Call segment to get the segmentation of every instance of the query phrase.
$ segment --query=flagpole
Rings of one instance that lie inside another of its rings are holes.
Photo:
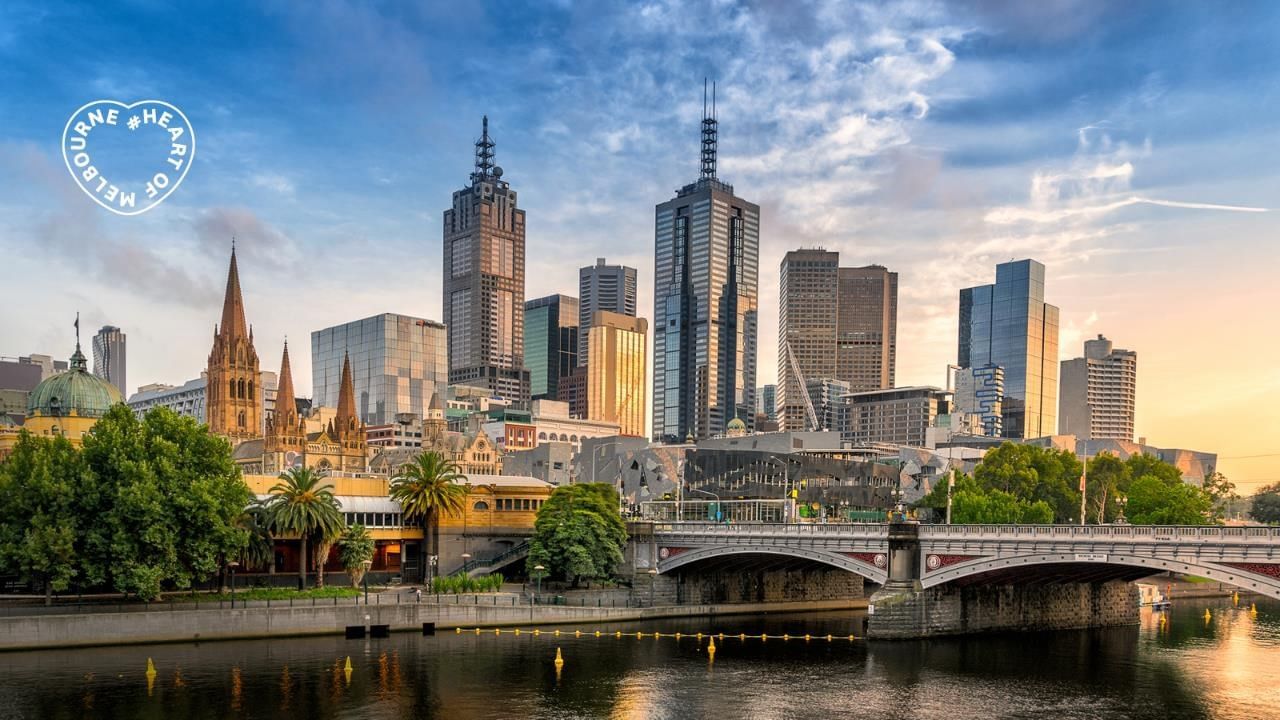
[[[1083,528],[1085,524],[1086,505],[1087,469],[1087,464],[1088,460],[1087,455],[1083,458],[1082,465],[1083,469],[1080,481],[1081,504],[1080,513],[1080,524]]]

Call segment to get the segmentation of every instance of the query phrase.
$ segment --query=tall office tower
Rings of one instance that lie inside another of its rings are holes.
[[[993,365],[1003,368],[1002,436],[1010,438],[1036,438],[1055,434],[1057,429],[1059,308],[1044,302],[1045,267],[1037,261],[1027,259],[997,264],[995,284],[962,289],[959,296],[959,324],[958,365],[966,370]]]
[[[116,326],[103,326],[94,337],[92,342],[93,364],[93,374],[109,382],[119,390],[123,396],[127,397],[126,384],[126,335]]]
[[[849,383],[853,392],[892,388],[895,383],[898,274],[878,265],[839,269],[837,337],[837,364],[836,377]]]
[[[654,380],[653,435],[658,441],[673,442],[721,435],[736,416],[753,429],[758,311],[759,207],[736,196],[732,187],[716,177],[718,126],[712,102],[710,115],[704,109],[700,179],[678,190],[676,197],[655,207]]]
[[[587,419],[618,424],[620,435],[643,437],[646,405],[647,369],[647,320],[601,310],[593,318],[588,343],[587,383],[588,407]]]
[[[313,406],[336,407],[340,397],[343,366],[348,354],[353,375],[353,404],[359,420],[367,425],[382,425],[395,422],[397,414],[425,415],[433,394],[444,396],[448,385],[448,368],[446,358],[446,329],[442,324],[425,319],[390,313],[379,315],[311,332]]]
[[[579,300],[578,338],[579,342],[577,360],[579,365],[585,365],[587,360],[587,343],[592,318],[595,312],[604,311],[632,317],[637,316],[637,272],[635,268],[618,265],[607,265],[605,258],[598,258],[595,265],[581,268],[579,272],[580,285]]]
[[[955,413],[978,418],[978,423],[984,436],[991,437],[1001,437],[1003,432],[1004,371],[1002,367],[988,364],[977,368],[962,368],[957,371],[954,397]]]
[[[759,396],[757,404],[757,413],[763,415],[772,421],[776,421],[777,417],[776,406],[776,396],[777,386],[774,384],[766,384],[759,389]]]
[[[468,186],[452,194],[452,207],[443,214],[443,312],[448,331],[449,383],[483,387],[522,406],[529,401],[529,375],[524,366],[525,212],[517,208],[517,196],[494,163],[494,143],[488,135],[488,116],[484,117],[482,137],[475,142],[475,167]]]
[[[241,441],[260,437],[264,425],[262,380],[259,371],[259,359],[254,347],[252,329],[247,326],[235,251],[233,245],[225,293],[221,324],[215,326],[214,340],[207,366],[206,415],[209,432],[228,438],[234,445]]]
[[[560,382],[567,381],[573,370],[579,363],[579,302],[577,298],[557,294],[527,301],[525,305],[524,338],[525,367],[529,370],[531,399],[567,400],[560,396]]]
[[[1074,435],[1081,439],[1114,439],[1132,442],[1134,438],[1137,357],[1134,351],[1113,348],[1112,342],[1099,334],[1096,339],[1085,341],[1083,357],[1061,362],[1061,393],[1059,427],[1060,433]]]
[[[812,404],[808,391],[808,384],[837,378],[837,333],[839,273],[839,253],[816,249],[803,249],[787,252],[780,265],[780,283],[778,349],[779,378],[776,398],[779,428],[783,431],[817,430],[816,407]]]

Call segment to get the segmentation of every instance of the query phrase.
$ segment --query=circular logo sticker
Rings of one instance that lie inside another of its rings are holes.
[[[934,570],[938,569],[941,565],[941,559],[936,555],[928,555],[926,561],[926,565],[930,570]]]
[[[887,556],[884,554],[876,554],[873,559],[874,565],[879,568],[885,568],[887,565]]]

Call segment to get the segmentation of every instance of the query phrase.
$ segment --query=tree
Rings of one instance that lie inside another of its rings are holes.
[[[247,570],[257,568],[274,567],[274,539],[271,532],[271,521],[270,510],[264,502],[254,500],[245,511],[240,520],[240,527],[245,530],[247,538],[238,555],[238,561]]]
[[[123,403],[111,409],[84,438],[82,456],[92,481],[81,488],[75,499],[76,512],[86,521],[81,539],[82,577],[87,585],[107,585],[124,594],[134,594],[148,600],[157,596],[164,584],[185,589],[222,571],[226,560],[237,555],[248,539],[239,522],[251,497],[233,461],[228,442],[209,433],[206,427],[164,408],[153,409],[140,421]]]
[[[1064,522],[1078,513],[1079,503],[1078,481],[1083,468],[1081,463],[1072,452],[1007,442],[987,452],[975,468],[974,479],[983,491],[1000,490],[1029,502],[1044,501],[1052,509],[1054,522]],[[955,517],[953,496],[953,521]]]
[[[1213,504],[1213,514],[1216,519],[1222,519],[1229,505],[1240,497],[1236,491],[1235,485],[1224,475],[1220,472],[1215,471],[1203,479],[1202,488],[1209,496]]]
[[[1091,514],[1097,524],[1113,522],[1119,517],[1120,509],[1119,498],[1128,491],[1132,479],[1128,464],[1117,456],[1109,453],[1101,453],[1089,460],[1086,487],[1086,518]]]
[[[608,577],[613,574],[623,557],[623,550],[627,541],[626,525],[620,516],[618,494],[611,485],[602,483],[584,483],[558,487],[538,511],[526,565],[531,575],[538,564],[545,567],[549,575],[563,578],[577,586],[580,581]]]
[[[1167,480],[1155,475],[1144,475],[1130,485],[1126,514],[1131,523],[1141,525],[1205,525],[1211,522],[1213,502],[1209,495],[1200,488],[1175,480],[1171,485]]]
[[[1251,504],[1250,514],[1255,521],[1267,524],[1280,524],[1280,482],[1260,488],[1254,495]]]
[[[1047,502],[1041,500],[1029,501],[1000,489],[985,490],[978,486],[977,481],[963,476],[953,491],[953,522],[959,524],[1047,524],[1053,522],[1053,511]]]
[[[17,575],[27,582],[39,583],[44,587],[46,605],[51,604],[53,591],[65,591],[79,573],[79,555],[76,547],[85,520],[77,514],[74,501],[81,488],[89,482],[80,454],[64,437],[42,438],[22,432],[11,456],[0,467],[0,566],[4,572]]]
[[[296,534],[300,540],[299,575],[300,589],[305,589],[307,573],[307,548],[313,537],[332,537],[341,532],[344,524],[340,506],[323,474],[306,467],[293,467],[279,476],[280,481],[270,489],[271,497],[268,501],[272,527],[277,534]]]
[[[351,525],[337,541],[340,560],[354,587],[359,585],[365,573],[365,567],[364,563],[371,560],[375,552],[375,542],[364,527],[360,525]]]
[[[390,496],[401,504],[405,520],[417,520],[430,530],[432,555],[439,556],[439,519],[444,516],[455,516],[464,512],[467,493],[467,487],[458,483],[465,480],[453,462],[437,452],[423,452],[412,462],[401,468],[400,473],[391,481]]]

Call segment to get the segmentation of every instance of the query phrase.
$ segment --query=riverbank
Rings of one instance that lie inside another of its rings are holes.
[[[525,627],[539,625],[595,625],[609,622],[686,617],[786,613],[866,609],[866,598],[844,600],[684,605],[639,608],[609,607],[451,605],[425,602],[390,605],[324,605],[301,607],[256,607],[229,609],[175,609],[147,612],[15,616],[0,618],[0,651],[317,636],[344,634],[348,626],[388,626],[392,632],[423,632],[424,624],[432,624],[436,631],[452,631],[456,628]]]

